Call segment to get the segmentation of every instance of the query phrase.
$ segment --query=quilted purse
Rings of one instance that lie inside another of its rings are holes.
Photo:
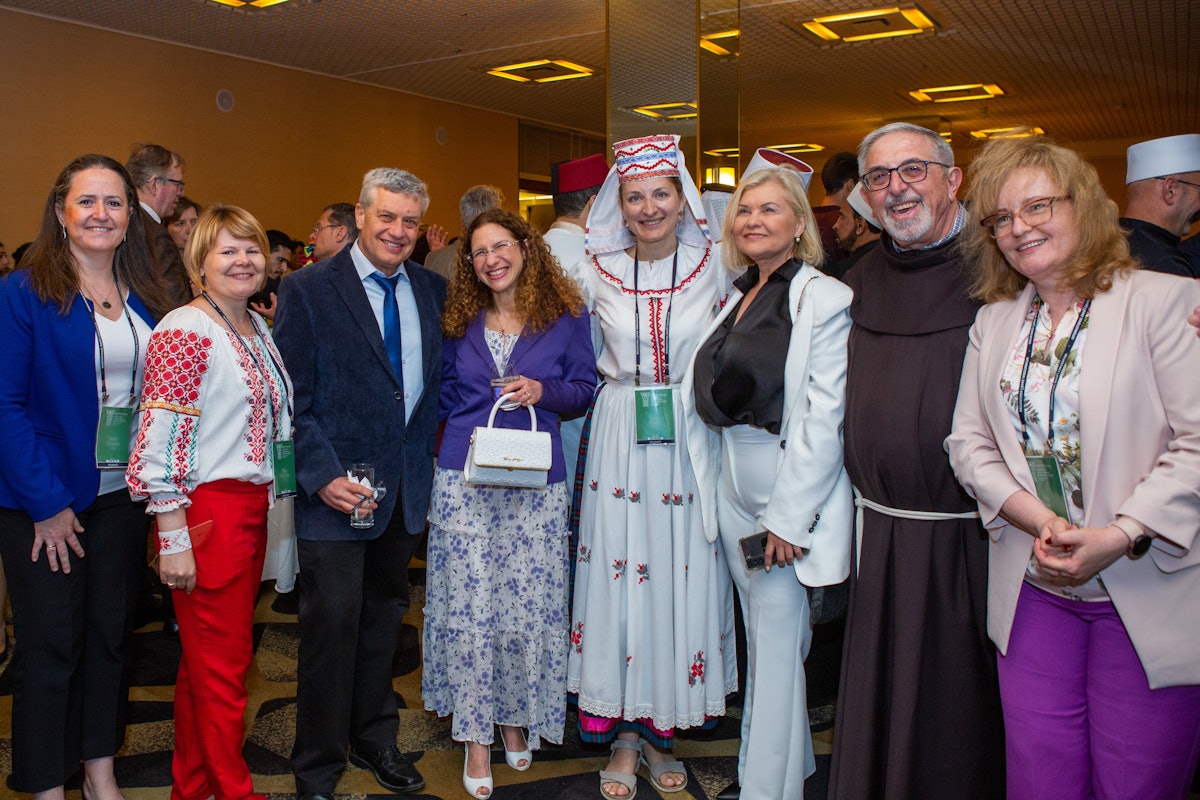
[[[552,442],[549,432],[538,431],[533,408],[527,406],[531,422],[531,430],[499,428],[492,427],[499,407],[512,398],[514,394],[505,394],[496,400],[491,410],[487,425],[474,428],[464,468],[464,479],[469,485],[540,489],[546,487],[549,469],[552,461]]]

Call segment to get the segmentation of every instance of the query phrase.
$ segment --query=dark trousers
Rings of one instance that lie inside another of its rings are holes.
[[[75,512],[85,530],[77,535],[86,553],[83,559],[70,552],[71,573],[51,572],[44,551],[36,563],[31,561],[35,522],[25,512],[0,508],[0,544],[13,610],[17,646],[13,655],[12,746],[12,789],[30,794],[60,786],[80,768],[80,761],[113,756],[124,742],[127,706],[130,655],[128,643],[136,605],[136,579],[144,563],[148,521],[144,504],[134,504],[125,490],[99,496],[87,510]]]
[[[402,511],[397,507],[383,535],[371,541],[298,541],[300,642],[298,661],[297,728],[291,762],[298,792],[332,792],[346,764],[348,745],[369,753],[395,744],[398,730],[398,712],[392,685],[392,664],[404,615],[409,607],[408,564],[421,537],[405,532]]]

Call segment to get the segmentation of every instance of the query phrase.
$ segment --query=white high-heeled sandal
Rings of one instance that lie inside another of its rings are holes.
[[[476,800],[484,800],[492,795],[494,788],[494,781],[490,774],[484,778],[473,778],[468,775],[467,770],[467,766],[469,762],[469,743],[464,743],[464,764],[462,780],[464,788],[470,796]],[[479,789],[487,789],[487,794],[479,795]]]
[[[532,764],[533,754],[522,731],[522,741],[525,749],[517,751],[512,751],[508,750],[506,741],[504,737],[503,725],[500,732],[502,745],[504,747],[506,764],[511,768],[518,771],[524,771],[529,769]],[[524,767],[517,764],[522,758],[526,761]],[[516,729],[520,732],[520,728]]]

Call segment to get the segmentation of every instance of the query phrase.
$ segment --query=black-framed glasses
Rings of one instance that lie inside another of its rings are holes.
[[[1163,181],[1170,179],[1173,179],[1177,182],[1200,189],[1200,184],[1195,183],[1179,178],[1175,176],[1160,176],[1155,179]]]
[[[341,224],[334,223],[326,224],[322,224],[318,223],[312,228],[312,232],[314,235],[319,233],[319,232],[324,229],[330,228],[345,227]]]
[[[506,240],[497,242],[489,248],[480,248],[470,253],[469,256],[472,262],[477,262],[486,258],[489,253],[504,258],[512,247],[523,245],[525,240]]]
[[[980,220],[980,225],[984,227],[994,239],[1009,232],[1015,219],[1019,217],[1027,226],[1034,227],[1046,223],[1052,218],[1053,208],[1056,203],[1071,199],[1070,195],[1038,198],[1031,200],[1015,212],[1004,210],[992,214]]]
[[[170,177],[162,177],[161,180],[167,183],[175,185],[179,191],[179,192],[183,192],[185,187],[185,183],[183,180],[168,178]]]
[[[906,161],[895,168],[877,168],[869,171],[861,177],[866,190],[879,191],[890,185],[892,172],[896,173],[905,184],[919,183],[927,178],[929,165],[936,165],[949,169],[952,165],[934,161],[920,160]]]

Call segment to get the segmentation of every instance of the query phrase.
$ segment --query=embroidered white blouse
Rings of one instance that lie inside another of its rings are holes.
[[[273,483],[272,442],[291,438],[292,386],[264,320],[252,311],[251,316],[260,335],[239,338],[195,306],[185,306],[168,313],[154,330],[147,348],[139,428],[126,476],[134,500],[149,499],[148,512],[156,514],[191,505],[188,496],[197,485],[230,478],[261,485]]]

